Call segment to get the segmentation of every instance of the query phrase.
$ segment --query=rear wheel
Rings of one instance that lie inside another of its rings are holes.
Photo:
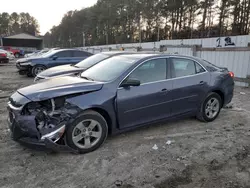
[[[107,137],[108,131],[108,126],[106,121],[104,117],[100,114],[95,111],[86,111],[84,112],[76,118],[72,124],[67,128],[66,135],[67,144],[74,149],[78,150],[81,153],[86,153],[91,152],[95,150],[101,146],[103,144]]]
[[[220,96],[216,93],[212,92],[206,98],[202,105],[200,110],[197,115],[197,118],[202,121],[207,122],[211,122],[215,120],[218,116],[220,112],[222,105],[222,100]]]
[[[37,65],[33,67],[32,68],[31,72],[33,77],[37,76],[38,74],[47,69],[46,68],[46,67],[42,65]]]

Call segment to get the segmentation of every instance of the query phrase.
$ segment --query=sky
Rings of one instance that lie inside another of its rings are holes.
[[[53,25],[59,25],[64,14],[71,10],[79,10],[93,5],[98,1],[96,0],[44,0],[40,1],[32,0],[11,0],[11,2],[9,3],[3,3],[0,7],[0,13],[4,12],[8,12],[10,14],[14,12],[20,13],[23,12],[27,12],[32,16],[36,18],[39,24],[40,28],[41,35],[43,35],[53,27]]]

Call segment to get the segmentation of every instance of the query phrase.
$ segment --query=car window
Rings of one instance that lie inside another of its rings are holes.
[[[129,76],[129,78],[134,79],[140,80],[141,84],[164,80],[166,79],[166,69],[167,71],[166,63],[166,59],[162,59],[156,59],[146,62],[133,71]]]
[[[172,76],[175,78],[191,75],[192,75],[196,74],[195,62],[191,60],[187,59],[179,58],[181,59],[175,58],[172,59],[173,69]]]
[[[86,52],[82,51],[73,51],[73,57],[86,57],[90,56],[90,54]]]
[[[72,57],[72,51],[63,51],[56,53],[52,56],[57,56],[58,58],[71,57]]]
[[[92,67],[88,69],[81,74],[81,77],[88,79],[91,79],[97,81],[102,81],[106,82],[111,81],[117,78],[135,63],[137,59],[120,56],[115,56],[104,60]]]
[[[217,71],[221,68],[215,65],[210,62],[203,59],[202,60],[203,65],[207,68],[206,69],[212,72]]]
[[[196,63],[195,64],[196,68],[196,72],[197,74],[200,73],[205,72],[205,70],[200,64]]]

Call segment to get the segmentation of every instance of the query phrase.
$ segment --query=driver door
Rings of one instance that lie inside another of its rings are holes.
[[[170,116],[171,110],[171,97],[169,93],[172,89],[173,86],[172,81],[167,79],[169,75],[167,74],[170,69],[167,62],[167,58],[159,58],[157,59],[149,60],[138,67],[125,79],[136,79],[141,82],[140,86],[128,87],[122,87],[118,88],[117,95],[117,104],[119,124],[120,128],[122,129],[142,124],[161,119],[165,118]]]

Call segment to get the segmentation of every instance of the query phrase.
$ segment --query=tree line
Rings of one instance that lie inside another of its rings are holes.
[[[249,34],[250,10],[250,0],[98,0],[96,4],[91,7],[80,10],[70,11],[65,14],[58,26],[54,26],[50,31],[45,34],[44,39],[46,47],[74,47],[96,45],[124,43],[139,42],[148,42],[166,39],[184,39],[195,38],[216,37],[232,35],[242,35]]]
[[[18,34],[24,32],[33,35],[35,35],[39,33],[39,26],[37,20],[28,13],[23,13],[17,14],[19,13],[14,12],[11,14],[9,14],[5,12],[1,13],[0,14],[0,36],[4,37],[5,36],[13,35],[14,34]]]

